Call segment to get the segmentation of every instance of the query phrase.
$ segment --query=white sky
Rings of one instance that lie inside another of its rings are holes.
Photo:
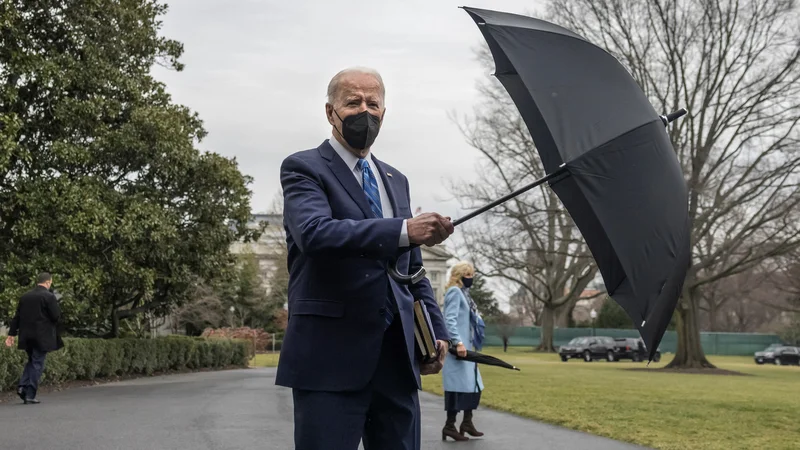
[[[293,152],[316,147],[331,134],[323,111],[328,80],[339,70],[354,65],[369,66],[381,71],[387,90],[387,112],[383,128],[373,148],[374,154],[408,175],[411,185],[412,207],[458,217],[462,212],[447,190],[446,179],[474,179],[478,152],[469,146],[447,113],[468,114],[476,103],[476,82],[490,74],[475,59],[474,51],[484,40],[470,16],[459,8],[464,3],[447,0],[171,0],[161,34],[184,43],[183,73],[154,68],[155,77],[166,83],[175,100],[199,113],[209,134],[200,147],[237,158],[241,170],[254,178],[252,206],[255,213],[268,210],[279,188],[280,161]],[[475,0],[466,5],[516,13],[527,13],[544,8],[544,0]]]
[[[157,78],[166,83],[176,102],[186,105],[199,113],[209,134],[200,147],[237,158],[242,171],[254,178],[252,206],[255,213],[267,210],[279,188],[279,165],[290,153],[318,146],[331,132],[323,111],[328,80],[340,69],[355,65],[372,66],[381,72],[387,89],[387,113],[383,129],[372,149],[376,155],[408,175],[411,185],[413,206],[456,216],[458,203],[448,200],[445,178],[473,178],[477,152],[468,145],[447,112],[469,113],[476,102],[476,81],[490,74],[476,62],[473,50],[483,42],[480,32],[460,2],[440,0],[347,0],[172,0],[161,34],[185,44],[184,72],[154,69]],[[532,11],[542,0],[476,0],[467,5],[518,13]]]

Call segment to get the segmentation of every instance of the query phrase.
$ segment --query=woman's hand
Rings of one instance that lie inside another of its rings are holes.
[[[456,348],[457,352],[457,355],[460,357],[466,357],[467,353],[467,350],[463,343],[459,342]]]

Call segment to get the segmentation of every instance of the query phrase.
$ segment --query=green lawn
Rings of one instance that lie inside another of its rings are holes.
[[[721,368],[741,372],[752,376],[729,376],[662,373],[654,371],[629,371],[625,368],[645,368],[645,363],[614,362],[584,362],[576,359],[564,364],[554,355],[540,354],[514,349],[504,355],[500,349],[490,349],[486,352],[496,355],[521,368],[521,372],[482,366],[485,388],[482,404],[489,407],[591,433],[662,449],[800,449],[800,367],[757,366],[750,357],[710,357],[711,361]],[[424,390],[438,394],[442,393],[440,376],[423,377]],[[278,355],[258,355],[254,365],[264,366],[277,364]],[[651,368],[662,367],[672,355],[666,355],[660,364],[651,364]]]
[[[278,362],[279,357],[279,353],[267,353],[263,354],[256,354],[254,360],[253,358],[250,362],[251,367],[276,367]]]

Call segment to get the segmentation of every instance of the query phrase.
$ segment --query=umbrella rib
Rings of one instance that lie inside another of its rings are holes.
[[[506,25],[487,23],[478,26],[490,27],[511,28],[516,29],[555,35],[560,36],[571,38],[596,47],[600,50],[613,57],[610,53],[601,47],[595,45],[584,38],[577,35],[572,35],[561,33],[556,31],[539,29],[535,29],[512,25]]]
[[[483,20],[481,21],[475,20],[477,26],[482,27],[498,26],[499,27],[521,29],[531,31],[536,31],[568,37],[575,39],[581,40],[585,42],[590,42],[585,38],[567,29],[559,30],[548,30],[536,28],[532,28],[516,25],[489,22],[479,13],[480,9],[474,8],[461,7],[471,14]],[[522,16],[532,20],[544,22],[534,17],[528,16]],[[554,25],[559,28],[564,28],[554,24],[549,25]]]
[[[607,145],[617,139],[624,136],[634,132],[642,128],[650,125],[654,122],[661,122],[660,117],[655,119],[647,122],[629,130],[616,136],[601,144],[595,146],[591,149],[583,153],[578,157],[569,161],[565,162],[565,164],[569,164],[580,160],[587,155],[591,153],[595,150],[602,147]],[[571,166],[570,169],[574,169]]]

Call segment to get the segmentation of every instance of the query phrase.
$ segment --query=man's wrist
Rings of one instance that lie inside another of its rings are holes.
[[[408,233],[407,224],[407,220],[403,220],[401,227],[401,229],[398,246],[401,248],[409,247],[410,243]]]

